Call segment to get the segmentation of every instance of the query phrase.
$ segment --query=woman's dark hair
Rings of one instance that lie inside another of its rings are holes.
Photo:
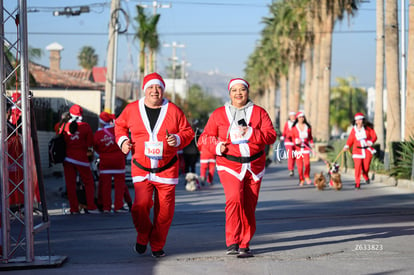
[[[69,127],[69,131],[71,134],[75,134],[78,129],[78,125],[77,120],[79,118],[75,118],[70,124]]]
[[[310,129],[311,127],[311,126],[307,121],[306,116],[303,116],[304,120],[304,122]],[[298,122],[298,118],[296,118],[292,125],[293,128]]]
[[[362,119],[364,128],[368,127],[373,129],[374,127],[373,123],[369,121],[368,121],[364,118]],[[352,125],[354,126],[356,125],[356,121],[355,118],[352,122]]]

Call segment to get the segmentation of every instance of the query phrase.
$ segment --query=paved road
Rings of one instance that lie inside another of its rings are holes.
[[[344,175],[344,188],[340,191],[329,190],[318,191],[312,186],[299,187],[297,177],[289,178],[286,163],[270,164],[263,182],[257,210],[257,231],[251,243],[251,248],[255,254],[255,258],[243,259],[225,255],[224,216],[224,199],[222,187],[219,183],[197,192],[186,192],[182,183],[177,188],[176,212],[165,249],[167,256],[161,259],[153,259],[149,253],[140,257],[132,249],[136,234],[129,214],[61,216],[61,199],[50,190],[51,201],[49,205],[51,216],[50,238],[53,255],[67,256],[67,260],[59,267],[12,271],[9,274],[178,274],[349,274],[413,274],[414,236],[414,195],[407,191],[375,182],[369,185],[363,185],[361,190],[355,190],[351,176]],[[46,233],[41,233],[36,238],[35,255],[48,255]],[[49,190],[56,189],[62,183],[57,180],[47,179],[46,184]],[[322,162],[312,163],[312,173],[327,170]]]

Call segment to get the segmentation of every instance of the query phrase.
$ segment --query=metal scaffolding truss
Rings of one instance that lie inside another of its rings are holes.
[[[44,265],[57,265],[65,260],[58,256],[50,256],[50,247],[49,232],[50,222],[48,217],[42,176],[40,166],[39,150],[37,140],[37,132],[31,105],[31,95],[29,88],[28,51],[27,12],[26,0],[16,0],[13,7],[12,0],[7,0],[7,9],[4,4],[4,0],[0,0],[0,19],[2,23],[0,27],[0,36],[3,44],[0,57],[1,89],[0,100],[0,158],[1,202],[1,228],[0,270],[11,266]],[[36,257],[34,251],[35,244],[34,239],[36,233],[47,230],[49,257]],[[17,32],[6,37],[4,27],[12,25]],[[35,205],[36,203],[41,215],[34,215]],[[34,194],[38,194],[36,202]],[[9,203],[13,199],[13,206]]]

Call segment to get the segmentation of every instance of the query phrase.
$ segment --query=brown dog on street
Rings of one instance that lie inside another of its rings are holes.
[[[326,178],[323,174],[323,172],[319,172],[321,173],[315,173],[314,178],[314,183],[315,185],[318,190],[323,190],[326,186]]]

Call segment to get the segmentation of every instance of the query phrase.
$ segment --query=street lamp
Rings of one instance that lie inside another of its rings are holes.
[[[173,89],[172,100],[175,104],[175,86],[176,68],[176,63],[177,59],[176,54],[176,48],[183,48],[186,46],[183,44],[179,44],[174,41],[172,44],[164,43],[163,46],[166,47],[172,47],[172,56],[171,58],[172,62],[173,78]]]
[[[63,15],[70,16],[78,16],[82,13],[89,13],[90,11],[89,6],[81,6],[78,10],[74,10],[70,7],[65,7],[62,12],[57,10],[53,11],[53,16],[59,16]]]

